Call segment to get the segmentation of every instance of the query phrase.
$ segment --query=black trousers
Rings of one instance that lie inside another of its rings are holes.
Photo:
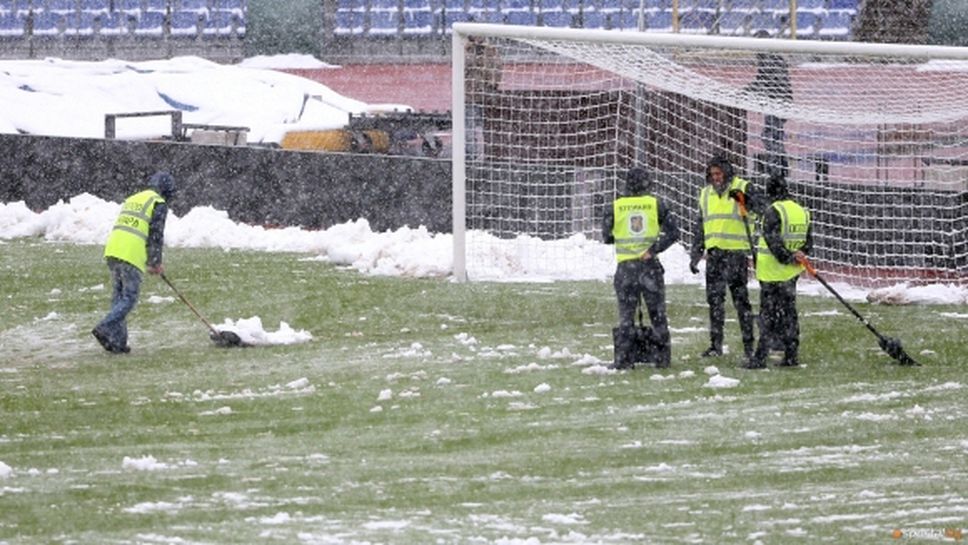
[[[759,362],[763,362],[768,355],[774,340],[778,340],[784,352],[784,364],[797,364],[799,341],[799,329],[796,305],[796,286],[798,278],[794,278],[784,282],[761,282],[761,305],[760,309],[761,333],[754,358]]]
[[[748,266],[748,251],[714,249],[707,250],[706,287],[706,296],[709,309],[711,346],[721,351],[723,343],[725,316],[725,299],[728,288],[738,315],[745,352],[752,355],[754,344],[754,320],[747,285],[749,279]]]
[[[640,298],[644,300],[656,341],[659,345],[659,364],[669,364],[671,357],[670,334],[669,330],[665,296],[664,270],[659,261],[654,258],[648,261],[634,260],[625,261],[618,264],[613,282],[618,305],[619,321],[619,328],[633,328]]]

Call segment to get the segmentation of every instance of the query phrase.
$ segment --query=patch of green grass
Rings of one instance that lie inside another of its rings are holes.
[[[669,310],[675,341],[671,372],[643,369],[610,375],[586,374],[574,362],[585,355],[609,362],[615,309],[610,283],[455,284],[446,280],[367,277],[298,255],[169,248],[166,263],[171,280],[212,322],[259,316],[269,331],[283,321],[313,334],[313,341],[299,345],[224,349],[213,346],[203,325],[178,301],[150,304],[148,296],[174,297],[163,283],[149,276],[130,322],[132,354],[109,356],[88,333],[108,308],[109,292],[100,248],[20,240],[0,244],[0,460],[13,470],[0,484],[0,543],[463,543],[604,542],[831,543],[888,542],[891,529],[965,527],[966,481],[964,321],[939,315],[964,308],[857,306],[883,333],[901,338],[907,351],[926,365],[915,369],[891,365],[871,334],[832,298],[800,297],[803,369],[743,372],[736,356],[701,361],[707,314],[701,287],[669,286]],[[711,364],[742,382],[733,389],[709,389],[704,369]],[[729,321],[726,343],[738,348],[738,325]],[[810,316],[834,309],[839,315]]]

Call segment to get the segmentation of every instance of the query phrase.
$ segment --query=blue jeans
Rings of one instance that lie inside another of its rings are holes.
[[[126,347],[128,336],[126,318],[136,305],[139,296],[142,273],[137,267],[126,262],[111,258],[107,258],[107,263],[111,276],[113,285],[112,304],[110,311],[96,327],[105,334],[113,345],[119,347]]]

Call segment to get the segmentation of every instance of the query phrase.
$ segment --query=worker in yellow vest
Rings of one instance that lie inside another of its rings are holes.
[[[651,322],[650,344],[654,346],[656,368],[668,368],[671,362],[671,350],[665,296],[664,270],[657,256],[678,240],[679,230],[675,217],[662,201],[651,193],[652,179],[649,171],[641,167],[633,167],[625,174],[625,193],[606,208],[603,218],[603,237],[605,244],[615,244],[617,264],[613,284],[618,304],[619,324],[615,331],[615,354],[612,369],[632,369],[636,363],[634,347],[637,331],[646,331],[635,326],[635,316],[643,300]]]
[[[766,367],[766,359],[775,340],[779,341],[785,355],[778,366],[793,367],[798,366],[799,329],[796,305],[796,284],[804,267],[801,263],[812,248],[812,232],[809,211],[791,199],[783,173],[774,173],[767,184],[767,198],[773,202],[765,211],[762,218],[762,236],[758,239],[756,275],[761,287],[761,334],[754,356],[743,367],[750,369],[761,369]]]
[[[701,355],[705,357],[721,356],[723,352],[726,292],[728,288],[738,315],[744,349],[745,362],[751,357],[754,349],[754,318],[747,288],[749,278],[748,263],[751,252],[750,237],[747,227],[752,228],[752,223],[745,223],[740,213],[739,200],[743,200],[750,211],[759,212],[765,204],[762,194],[754,189],[753,185],[736,175],[730,161],[717,155],[708,162],[706,172],[707,183],[701,190],[698,201],[699,212],[690,253],[690,269],[693,274],[699,274],[698,266],[704,255],[706,259],[705,286],[707,302],[709,306],[710,334],[711,345]]]
[[[129,353],[126,317],[133,309],[138,299],[142,277],[145,271],[155,275],[164,272],[162,257],[164,232],[168,209],[167,202],[175,194],[175,180],[168,172],[157,172],[149,178],[146,189],[130,196],[123,202],[120,213],[108,237],[104,253],[113,284],[111,309],[91,332],[106,351],[113,353]]]

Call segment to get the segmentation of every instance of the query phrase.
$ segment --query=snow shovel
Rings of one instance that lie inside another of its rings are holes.
[[[211,331],[210,338],[218,347],[231,347],[236,346],[245,347],[250,345],[243,342],[237,334],[231,331],[218,330],[205,318],[196,309],[179,291],[163,273],[160,275],[162,279],[175,293],[180,299],[208,328]]]
[[[906,366],[920,366],[921,364],[916,361],[905,352],[899,339],[884,336],[878,332],[875,328],[836,291],[821,277],[805,257],[800,262],[806,269],[809,274],[817,280],[841,302],[856,317],[878,338],[879,344],[883,351],[889,355],[901,365]]]

